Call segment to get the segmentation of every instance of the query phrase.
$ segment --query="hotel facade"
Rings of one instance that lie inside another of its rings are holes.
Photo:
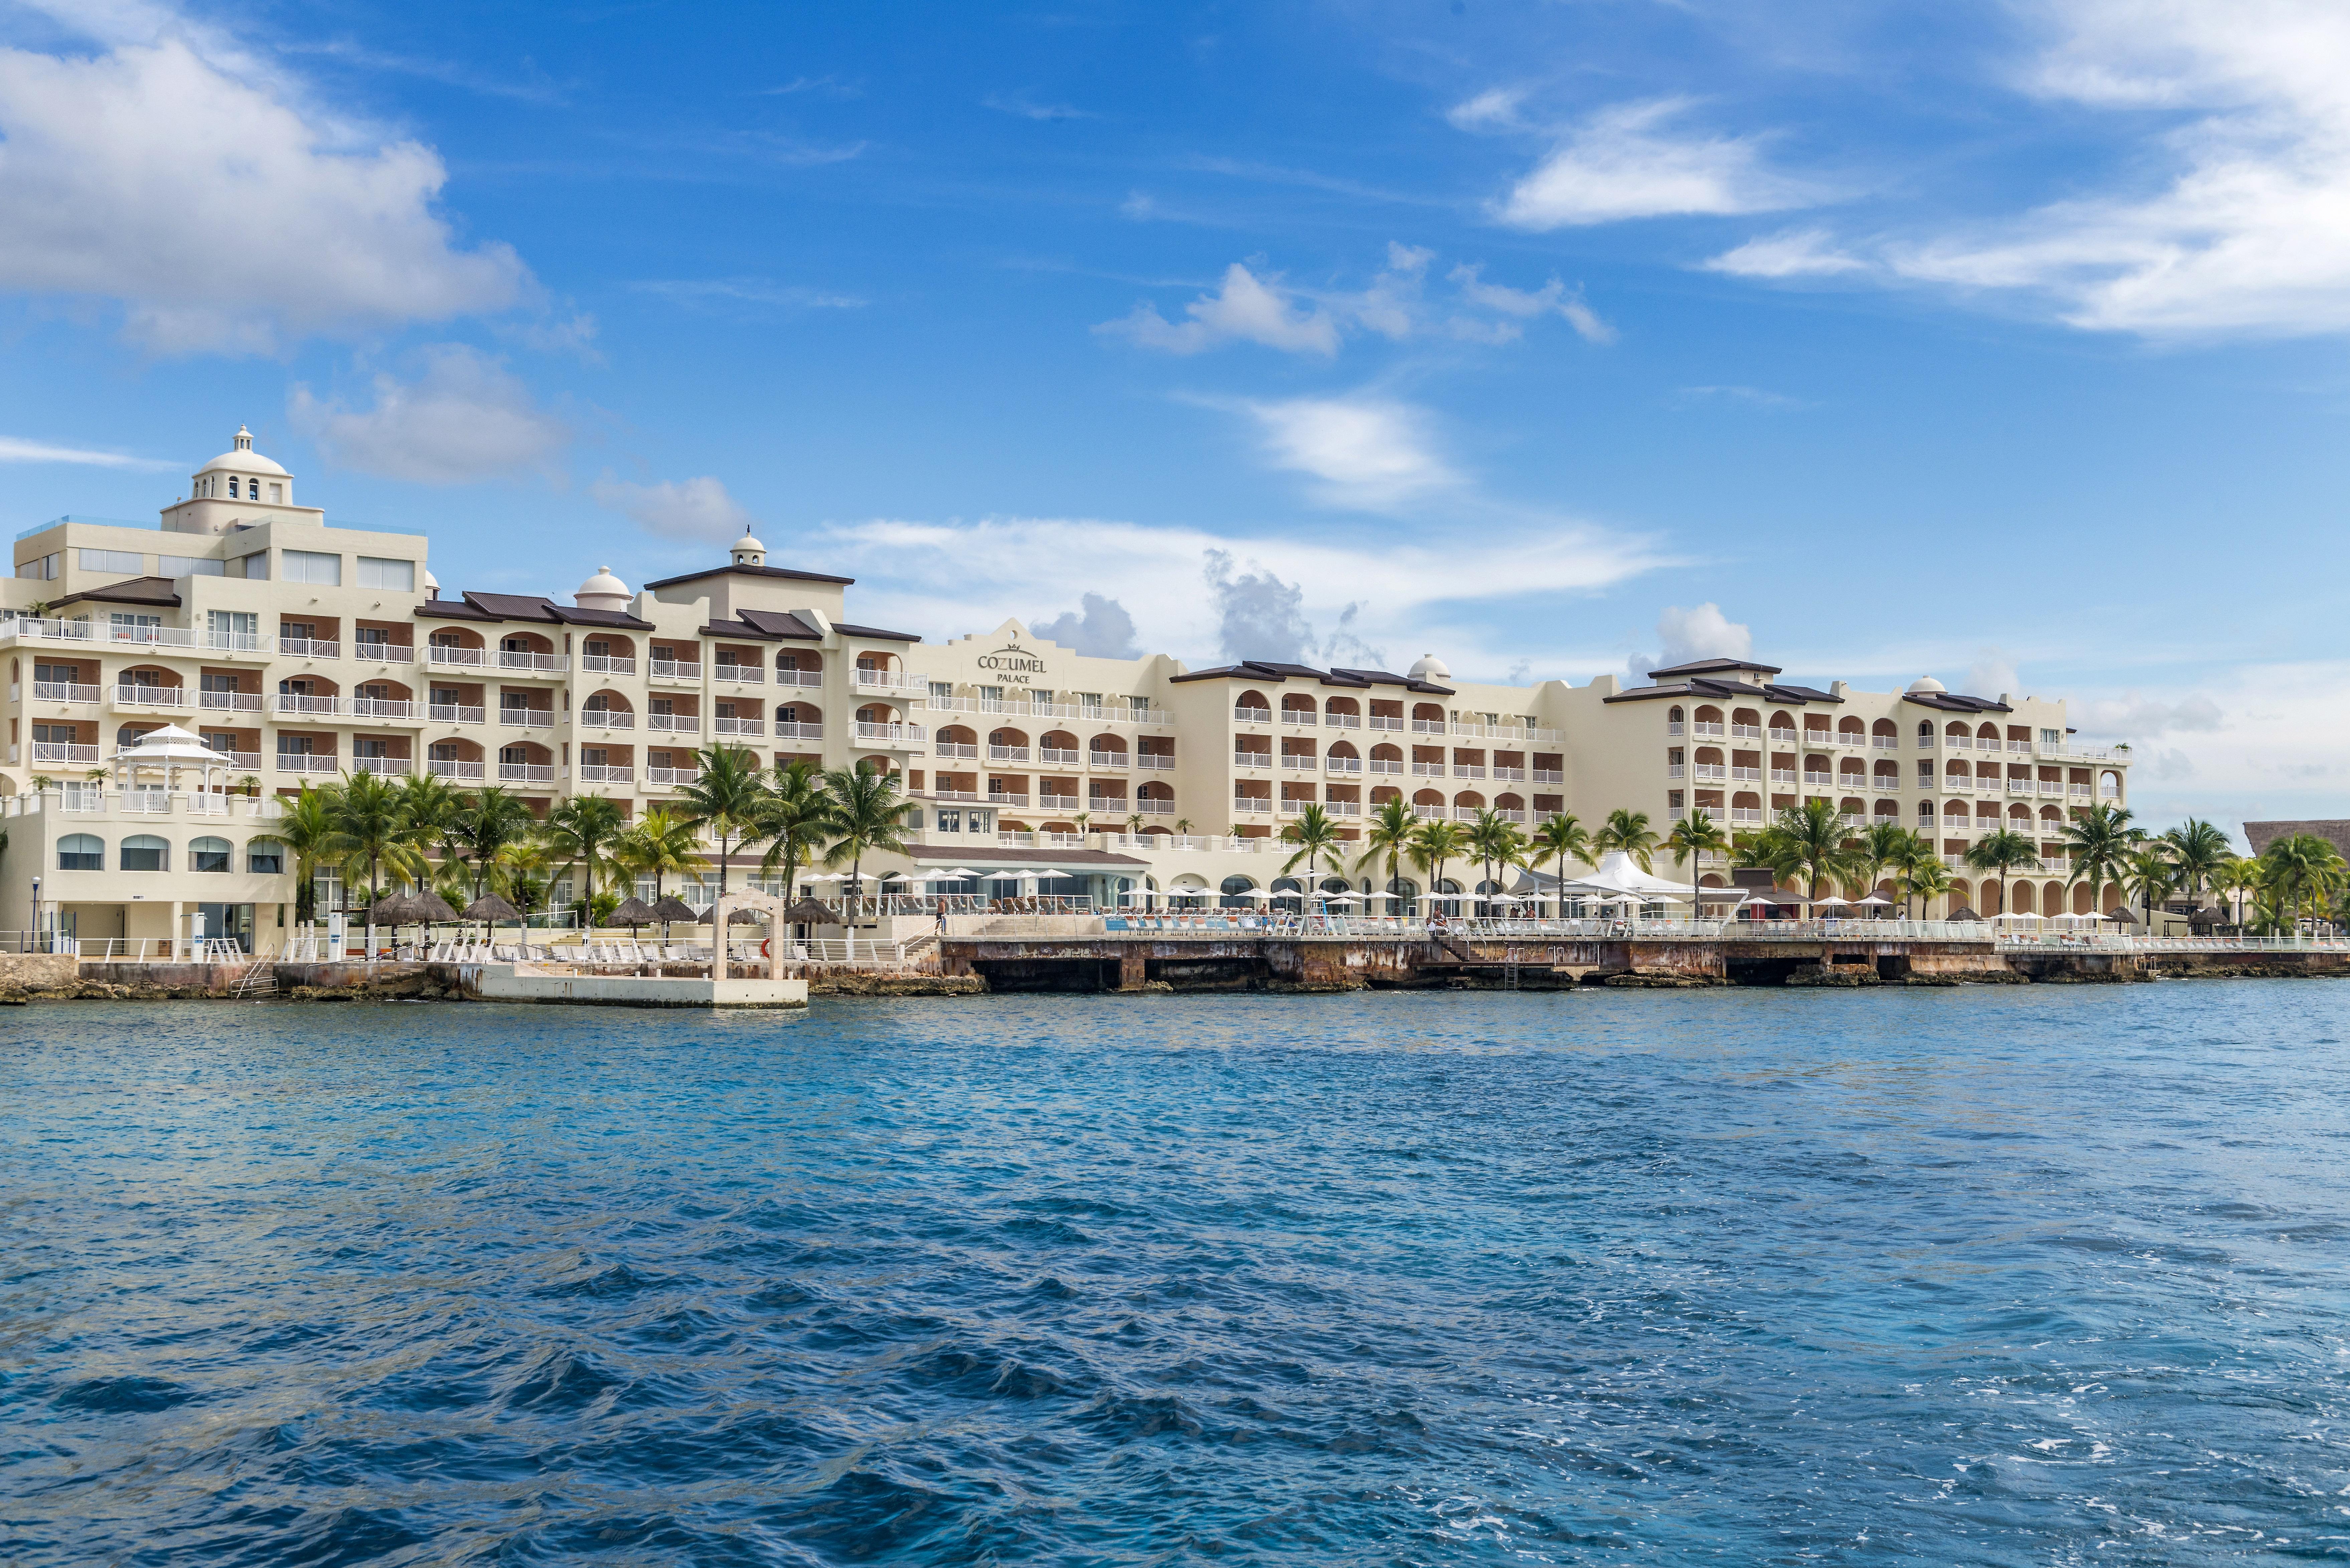
[[[1659,834],[1694,807],[1739,832],[1808,798],[1831,799],[1854,825],[1894,819],[1935,839],[1953,864],[1960,903],[1991,913],[1995,888],[1962,867],[1967,846],[1995,826],[2035,836],[2050,867],[2010,878],[2007,907],[2049,914],[2086,909],[2086,888],[2066,888],[2057,836],[2066,816],[2095,801],[2125,801],[2129,753],[2076,746],[2059,700],[1955,694],[1925,679],[1897,693],[1781,684],[1770,665],[1719,659],[1652,672],[1648,685],[1461,682],[1431,655],[1400,673],[1255,661],[1196,670],[1171,658],[1096,659],[1039,639],[1015,620],[944,641],[849,620],[850,578],[781,566],[751,536],[707,568],[629,587],[601,566],[567,597],[444,590],[431,574],[423,535],[342,527],[295,500],[293,476],[239,431],[232,449],[201,468],[160,525],[67,516],[18,535],[0,618],[8,671],[0,929],[54,927],[85,939],[233,938],[263,951],[278,947],[293,916],[292,862],[270,826],[301,787],[356,773],[437,774],[462,790],[500,784],[544,811],[567,794],[603,794],[633,817],[691,783],[702,747],[739,745],[764,763],[870,763],[903,776],[915,853],[868,859],[866,872],[970,870],[998,889],[1117,896],[1137,888],[1285,891],[1280,828],[1316,803],[1351,836],[1390,798],[1423,815],[1470,819],[1489,807],[1528,827],[1562,810],[1593,826],[1618,806],[1647,813]],[[117,753],[167,722],[198,734],[218,767],[122,768]],[[1480,891],[1480,867],[1456,863],[1434,888],[1406,866],[1405,894]],[[1387,880],[1350,859],[1345,881],[1360,890]],[[1726,865],[1691,868],[1719,884]]]

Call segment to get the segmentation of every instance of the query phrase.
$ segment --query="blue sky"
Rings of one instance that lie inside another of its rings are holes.
[[[2069,697],[2085,739],[2135,741],[2142,815],[2342,815],[2350,684],[2336,645],[2350,238],[2350,12],[2312,0],[2052,0],[2008,5],[1459,4],[817,7],[166,5],[100,0],[0,10],[0,466],[20,528],[62,513],[149,518],[242,421],[337,519],[431,531],[443,585],[563,593],[605,562],[633,582],[704,561],[751,522],[783,561],[858,576],[860,616],[942,638],[1019,616],[1090,648],[1400,665],[1432,649],[1464,676],[1586,679],[1689,654],[1750,651],[1803,677]]]

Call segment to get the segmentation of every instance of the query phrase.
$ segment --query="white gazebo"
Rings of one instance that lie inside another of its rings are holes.
[[[178,769],[191,765],[202,770],[202,788],[210,794],[213,769],[226,770],[223,756],[205,745],[198,736],[175,724],[168,723],[140,735],[133,744],[119,747],[114,757],[118,772],[126,779],[136,770],[157,767],[164,772],[164,787],[168,790]]]

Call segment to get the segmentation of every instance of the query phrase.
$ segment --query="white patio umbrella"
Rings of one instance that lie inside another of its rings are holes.
[[[1832,895],[1825,898],[1805,900],[1814,907],[1823,908],[1833,907],[1836,908],[1850,907],[1852,901]]]

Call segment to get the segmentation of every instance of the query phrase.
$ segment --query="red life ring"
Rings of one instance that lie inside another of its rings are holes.
[[[763,959],[772,957],[770,941],[763,940],[760,947],[760,954]]]

